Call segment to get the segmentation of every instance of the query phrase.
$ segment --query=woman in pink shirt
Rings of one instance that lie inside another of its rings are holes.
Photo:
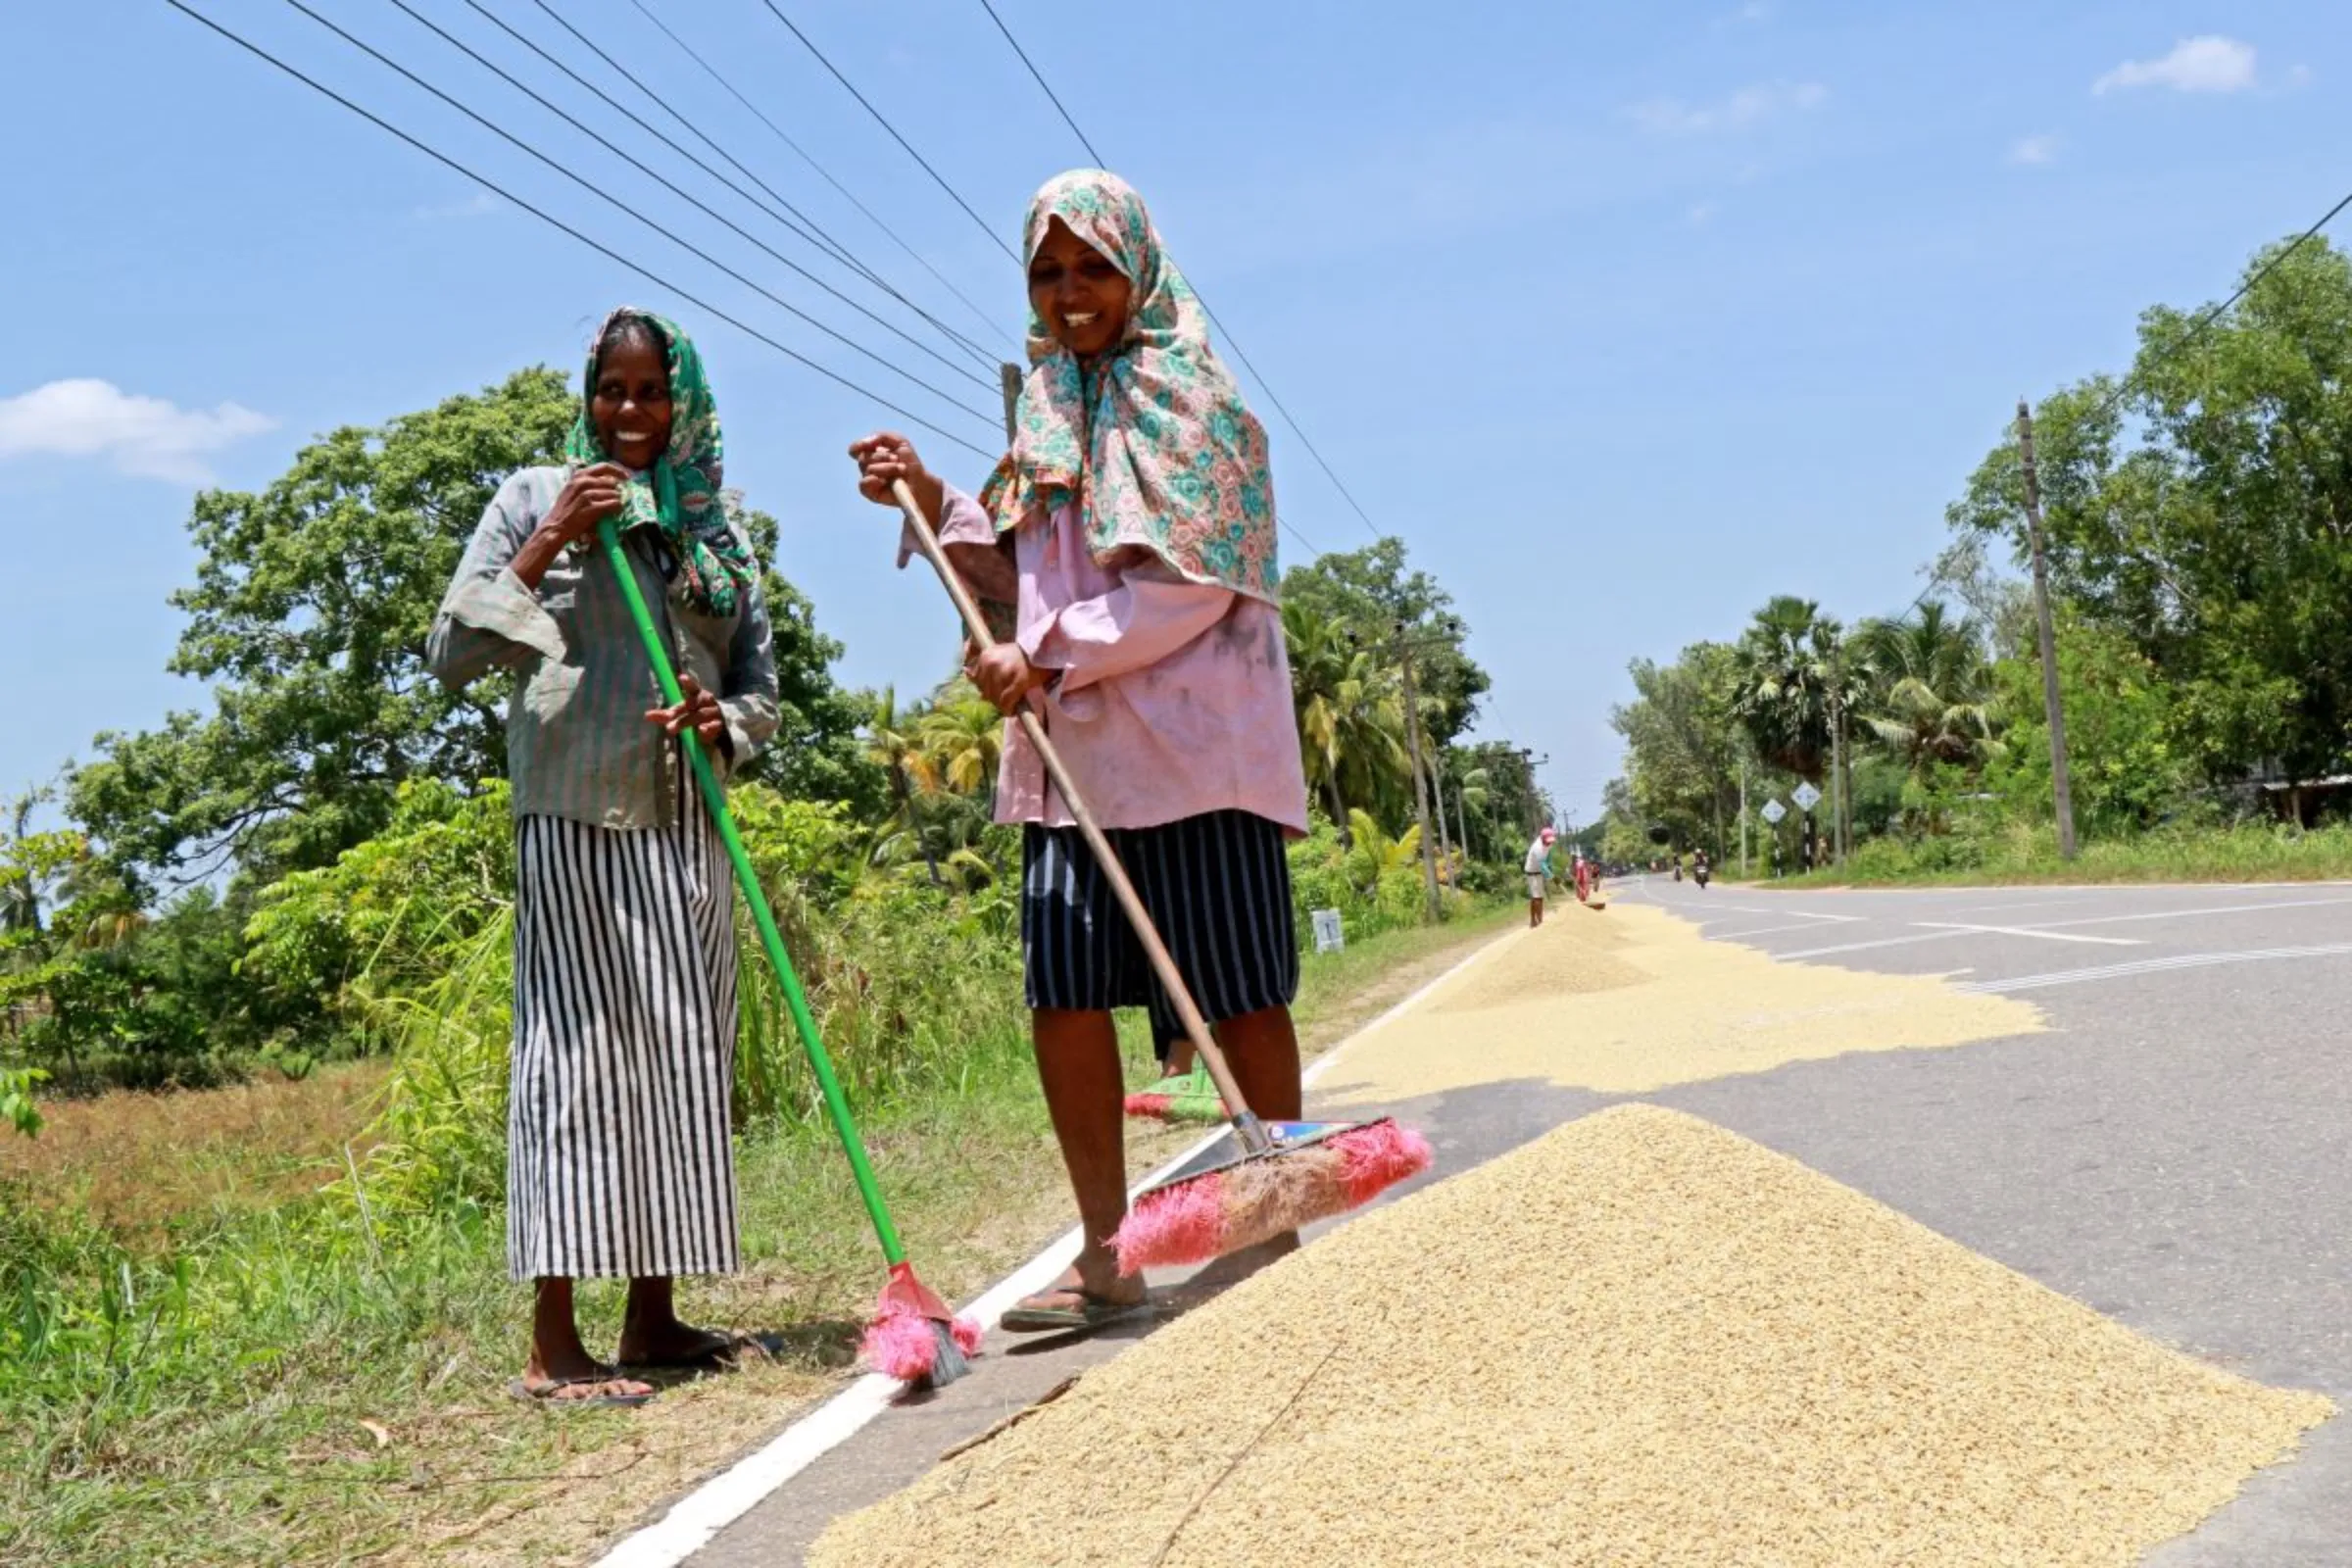
[[[1162,248],[1141,198],[1114,174],[1079,170],[1051,180],[1032,202],[1025,229],[1031,318],[1015,442],[975,500],[932,476],[905,437],[885,432],[853,445],[864,496],[889,505],[892,481],[905,478],[939,532],[956,569],[1005,630],[999,646],[967,666],[978,688],[1007,713],[1032,703],[1139,891],[1256,1113],[1274,1121],[1301,1115],[1299,1054],[1289,1012],[1298,966],[1285,841],[1307,831],[1306,797],[1276,587],[1276,527],[1264,433],[1209,346],[1200,303]],[[1182,1036],[1173,1011],[1093,858],[1019,726],[1007,726],[997,796],[997,820],[1024,825],[1023,943],[1026,992],[1044,1094],[1076,1194],[1085,1240],[1070,1270],[1004,1317],[1012,1332],[1095,1327],[1149,1309],[1141,1280],[1119,1278],[1106,1244],[1126,1210],[1122,1076],[1111,1010],[1145,1005],[1162,1050]]]

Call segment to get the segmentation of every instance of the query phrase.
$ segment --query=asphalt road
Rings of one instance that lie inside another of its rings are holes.
[[[2152,1337],[2270,1384],[2324,1390],[2352,1412],[2352,884],[1791,894],[1639,878],[1610,884],[1612,901],[1650,902],[1777,956],[1890,972],[1936,973],[2030,999],[2047,1011],[2051,1032],[1944,1050],[1860,1054],[1635,1097],[1684,1109],[1782,1152]],[[751,1510],[691,1560],[701,1568],[796,1563],[826,1520],[905,1486],[941,1453],[1121,1348],[1103,1341],[993,1346],[980,1375],[885,1414]],[[2352,1414],[2311,1433],[2298,1459],[2264,1473],[2200,1530],[2154,1552],[2148,1568],[2345,1568],[2352,1563]],[[1507,1083],[1388,1107],[1434,1139],[1441,1172],[1456,1172],[1611,1102],[1611,1096]],[[1175,1311],[1215,1284],[1154,1279]]]

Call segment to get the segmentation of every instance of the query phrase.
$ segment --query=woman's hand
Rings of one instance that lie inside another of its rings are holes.
[[[1028,692],[1046,684],[1054,672],[1034,665],[1016,643],[999,643],[967,663],[967,674],[982,695],[1007,716],[1014,714]]]
[[[726,719],[718,698],[702,688],[691,673],[681,673],[678,678],[683,701],[673,707],[650,709],[645,715],[646,719],[662,727],[666,733],[674,736],[690,726],[709,748],[725,745]]]
[[[911,441],[893,432],[882,432],[853,443],[848,452],[859,466],[858,492],[870,501],[883,506],[896,506],[893,481],[906,480],[932,526],[936,529],[944,503],[944,484],[926,470]]]
[[[600,463],[575,472],[513,560],[512,568],[526,587],[536,590],[549,564],[568,546],[592,533],[602,520],[618,514],[623,507],[623,486],[629,471],[614,463]]]

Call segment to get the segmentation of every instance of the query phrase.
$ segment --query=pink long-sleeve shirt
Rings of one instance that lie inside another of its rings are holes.
[[[1057,672],[1041,693],[1046,729],[1102,827],[1142,829],[1223,808],[1250,811],[1301,836],[1307,831],[1306,792],[1281,614],[1273,605],[1220,586],[1192,583],[1152,558],[1107,569],[1096,564],[1070,509],[1030,515],[1013,533],[1013,559],[1019,586],[1014,638],[1035,666]],[[1064,827],[1074,822],[1020,725],[1007,722],[999,775],[996,820]],[[939,534],[952,560],[970,550],[997,549],[995,525],[975,500],[948,486]],[[902,566],[913,550],[910,536],[902,544]]]

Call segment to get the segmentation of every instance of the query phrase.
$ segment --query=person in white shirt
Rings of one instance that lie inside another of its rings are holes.
[[[1548,863],[1551,848],[1557,836],[1553,828],[1545,827],[1530,845],[1524,863],[1530,904],[1530,928],[1541,926],[1544,916]]]

